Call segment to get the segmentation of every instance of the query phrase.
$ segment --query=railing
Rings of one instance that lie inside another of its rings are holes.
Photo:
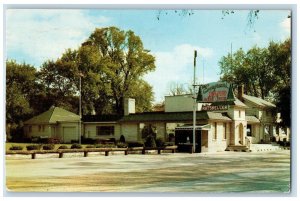
[[[163,147],[151,148],[145,147],[125,148],[95,148],[75,149],[69,149],[49,150],[33,150],[29,151],[15,150],[6,151],[6,155],[14,155],[18,154],[23,155],[31,155],[31,159],[35,159],[37,154],[58,154],[59,159],[64,157],[62,156],[66,153],[84,153],[84,157],[87,157],[89,152],[104,152],[105,156],[109,156],[110,151],[111,152],[124,152],[124,155],[128,155],[130,151],[131,152],[135,151],[141,151],[142,154],[146,154],[146,151],[155,150],[156,150],[158,154],[161,154],[161,151],[168,150],[172,151],[172,153],[175,153],[177,146],[166,146],[168,147]]]

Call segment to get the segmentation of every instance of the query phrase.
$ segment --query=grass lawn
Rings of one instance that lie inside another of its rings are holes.
[[[9,151],[9,148],[13,146],[22,146],[24,151],[25,149],[26,151],[26,146],[31,145],[38,145],[38,143],[19,143],[7,142],[6,145],[6,151]],[[55,150],[59,149],[57,148],[63,145],[68,146],[70,148],[72,144],[55,144],[55,146],[54,150]],[[88,145],[82,145],[83,149],[84,148]]]

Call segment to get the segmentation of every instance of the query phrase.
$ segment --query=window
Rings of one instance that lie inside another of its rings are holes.
[[[96,127],[97,131],[97,135],[99,136],[106,135],[114,135],[114,126],[98,126]]]
[[[247,136],[252,136],[252,129],[251,125],[247,125]]]
[[[226,127],[226,123],[224,123],[223,126],[223,138],[225,141],[226,137],[226,129],[227,131]]]
[[[39,125],[39,126],[38,128],[39,132],[44,132],[45,130],[45,126],[43,125]]]
[[[32,126],[29,126],[29,132],[32,132]]]
[[[217,138],[217,122],[215,122],[215,127],[214,140],[218,139]]]
[[[241,118],[241,111],[239,109],[239,118]]]

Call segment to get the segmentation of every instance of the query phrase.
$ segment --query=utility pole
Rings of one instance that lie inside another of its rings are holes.
[[[196,140],[195,136],[196,130],[196,62],[197,52],[195,49],[194,54],[194,72],[193,89],[193,101],[194,99],[193,106],[193,153],[195,153],[196,145],[195,140]]]
[[[81,144],[81,121],[82,117],[81,106],[81,78],[82,74],[80,72],[79,77],[79,114],[80,118],[79,125],[79,144]]]

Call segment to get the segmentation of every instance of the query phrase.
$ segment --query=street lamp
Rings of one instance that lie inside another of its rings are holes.
[[[83,76],[83,75],[80,71],[79,74],[79,114],[80,118],[79,125],[79,144],[81,144],[81,123],[82,115],[81,96],[81,79]]]
[[[196,145],[195,140],[196,124],[196,73],[195,75],[196,69],[196,62],[197,52],[198,51],[194,50],[194,72],[193,89],[193,101],[194,99],[193,106],[193,153],[195,153]]]

